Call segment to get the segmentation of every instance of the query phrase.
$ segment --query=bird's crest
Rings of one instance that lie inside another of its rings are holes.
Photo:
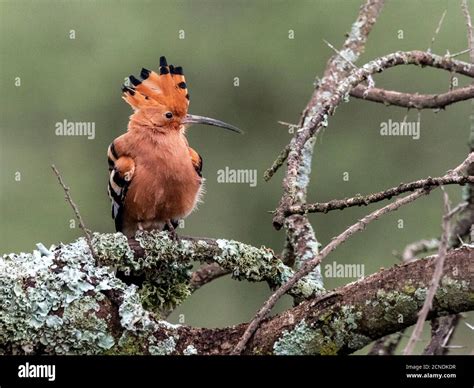
[[[122,88],[123,94],[123,98],[136,112],[145,107],[162,106],[168,108],[183,116],[186,115],[189,104],[189,96],[182,67],[176,67],[167,64],[166,58],[163,55],[160,59],[159,74],[153,71],[143,68],[141,71],[139,80],[131,74]]]

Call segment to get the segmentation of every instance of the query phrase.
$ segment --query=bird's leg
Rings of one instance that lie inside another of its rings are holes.
[[[167,229],[168,227],[168,232],[170,237],[173,241],[177,242],[179,241],[179,237],[177,234],[176,230],[171,221],[172,220],[167,220],[166,223]]]

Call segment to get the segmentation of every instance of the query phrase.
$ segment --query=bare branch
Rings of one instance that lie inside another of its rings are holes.
[[[352,68],[344,58],[350,58],[354,63],[363,51],[369,34],[378,17],[384,4],[384,0],[367,0],[361,7],[357,18],[341,49],[340,53],[330,58],[327,64],[323,79],[317,84],[310,101],[304,109],[298,124],[299,128],[288,147],[288,167],[283,183],[284,192],[282,200],[291,194],[292,204],[302,204],[306,201],[307,187],[310,179],[312,154],[315,142],[305,142],[300,149],[298,166],[294,162],[295,158],[292,154],[300,136],[301,129],[306,125],[313,109],[326,101],[325,95],[347,76]],[[314,258],[318,253],[318,243],[313,229],[306,216],[295,216],[286,219],[286,242],[293,245],[290,250],[287,245],[284,252],[292,252],[296,268],[300,268],[304,261]],[[312,275],[313,280],[319,280],[322,288],[323,283],[319,268],[314,268]],[[271,166],[278,168],[278,164]],[[271,169],[274,173],[277,169]],[[280,161],[285,159],[280,157]]]
[[[432,320],[431,325],[431,339],[429,343],[423,351],[423,355],[443,355],[447,354],[448,346],[455,328],[460,320],[460,314],[454,314],[444,317],[442,317]]]
[[[458,102],[474,98],[474,86],[469,86],[452,90],[448,92],[439,94],[414,94],[375,88],[368,88],[362,85],[357,85],[350,93],[350,95],[357,98],[388,105],[393,105],[407,108],[424,109],[443,109],[447,106]]]
[[[374,345],[368,353],[368,355],[392,355],[395,351],[400,342],[403,337],[403,330],[383,337],[375,341]]]
[[[351,72],[346,78],[336,85],[332,84],[333,88],[328,94],[324,101],[319,101],[309,112],[302,129],[298,131],[298,136],[292,140],[290,152],[288,158],[288,172],[283,184],[284,192],[273,219],[273,224],[276,229],[280,229],[283,225],[285,217],[285,210],[294,205],[295,191],[299,182],[298,175],[303,163],[305,174],[310,170],[310,155],[303,152],[309,139],[316,135],[321,128],[327,125],[328,117],[333,114],[335,109],[343,100],[346,95],[357,85],[366,79],[370,75],[398,65],[409,65],[428,66],[462,74],[474,78],[474,65],[446,57],[442,57],[422,51],[411,51],[409,52],[398,52],[390,54],[372,61],[360,68]]]
[[[469,55],[471,64],[472,63],[474,63],[474,32],[470,13],[468,7],[467,0],[462,0],[461,7],[466,20],[467,29],[468,45],[470,54]]]
[[[272,164],[264,173],[264,179],[265,181],[269,181],[275,173],[283,164],[286,160],[288,156],[290,150],[290,146],[288,144],[280,153],[273,163]]]
[[[95,258],[95,254],[93,246],[90,231],[86,227],[84,222],[80,214],[78,207],[73,200],[70,193],[70,188],[65,184],[59,171],[54,164],[51,167],[58,180],[59,183],[63,189],[65,194],[65,198],[71,207],[79,223],[79,226],[85,235],[86,241],[91,253]]]
[[[375,342],[368,354],[371,355],[393,355],[395,352],[404,335],[405,330],[383,337],[375,341]],[[417,255],[439,248],[439,239],[432,239],[430,240],[421,240],[410,244],[405,247],[402,257],[402,262],[405,264],[409,263],[417,259]]]
[[[414,242],[406,246],[403,252],[402,257],[403,262],[406,263],[410,262],[416,259],[418,255],[422,253],[426,253],[433,250],[438,249],[440,242],[439,240],[434,238],[430,240],[422,240]]]
[[[458,204],[446,217],[451,217],[458,213],[460,215],[451,232],[449,244],[450,247],[456,247],[463,236],[468,234],[474,223],[474,186],[471,184],[463,188],[463,197],[464,201]],[[449,349],[446,345],[448,344],[461,318],[457,313],[446,317],[442,317],[435,319],[431,322],[431,340],[424,350],[423,354],[430,354],[440,355],[447,354]],[[474,49],[473,42],[474,40],[472,22],[468,7],[467,0],[462,0],[461,5],[462,11],[466,20],[468,49],[470,62],[474,64]],[[470,114],[471,130],[471,135],[469,141],[470,152],[474,151],[474,126],[473,124],[474,114]],[[474,174],[474,162],[468,168],[468,174]]]
[[[442,224],[442,235],[438,251],[438,257],[436,261],[436,264],[431,283],[429,288],[422,308],[419,313],[417,322],[409,340],[403,352],[404,355],[411,355],[417,342],[419,341],[423,328],[424,324],[433,305],[433,301],[443,273],[444,264],[448,248],[450,225],[450,220],[447,216],[450,211],[449,199],[447,193],[443,191],[444,208],[444,212]]]
[[[248,326],[244,334],[238,344],[231,353],[234,354],[239,354],[244,350],[247,343],[257,329],[262,320],[267,316],[278,300],[300,280],[311,272],[314,268],[318,266],[325,257],[348,239],[354,234],[365,229],[369,223],[378,219],[382,216],[398,209],[402,206],[412,202],[424,195],[429,193],[430,188],[422,188],[407,196],[400,198],[389,204],[369,214],[348,228],[342,233],[331,240],[320,252],[316,257],[306,261],[301,265],[301,269],[286,283],[276,290],[258,311],[253,319]],[[468,156],[461,164],[454,169],[448,172],[446,176],[454,176],[464,173],[469,164],[474,161],[474,151],[468,155]]]
[[[383,215],[396,210],[402,206],[414,201],[423,195],[429,194],[427,189],[420,189],[415,192],[371,213],[351,226],[339,235],[333,238],[329,244],[324,247],[318,255],[314,258],[305,262],[297,273],[286,283],[275,291],[259,310],[247,328],[239,343],[231,354],[239,354],[244,350],[247,343],[258,327],[260,323],[267,315],[271,310],[279,299],[290,289],[294,283],[305,276],[318,266],[325,257],[343,243],[355,233],[364,230],[369,223],[379,218]]]
[[[191,277],[190,284],[191,292],[193,292],[210,282],[216,279],[231,273],[231,271],[227,269],[224,269],[216,263],[213,263],[204,265],[200,268],[193,272]]]
[[[286,211],[284,215],[314,213],[319,212],[326,213],[333,210],[341,210],[349,207],[360,206],[366,206],[370,204],[382,201],[402,194],[406,192],[410,192],[422,188],[426,189],[439,186],[455,184],[459,185],[463,185],[467,183],[474,183],[474,176],[456,176],[446,175],[442,177],[428,178],[404,184],[379,192],[370,194],[366,196],[358,196],[340,200],[334,200],[324,203],[316,203],[297,206],[293,206]]]
[[[289,145],[287,172],[283,181],[283,194],[279,206],[286,209],[289,205],[304,204],[306,195],[306,190],[310,177],[313,145],[307,143],[308,138],[306,132],[308,127],[312,127],[313,118],[316,112],[320,111],[329,101],[328,96],[332,96],[336,86],[344,80],[353,68],[344,58],[350,58],[354,64],[364,50],[367,39],[384,5],[384,0],[368,0],[361,6],[357,19],[353,24],[350,32],[339,53],[330,58],[327,63],[323,78],[318,83],[309,102],[303,111],[300,121],[300,130],[296,132]],[[293,221],[292,230],[304,229],[309,230],[305,216]],[[283,227],[284,218],[280,216],[277,220],[278,224],[273,223],[279,228]],[[294,252],[296,258],[301,256],[295,248]],[[320,117],[324,121],[324,114]],[[306,144],[306,150],[302,152]]]
[[[441,29],[441,27],[444,21],[445,15],[446,17],[447,10],[445,10],[442,15],[440,19],[437,27],[433,36],[429,47],[427,51],[430,52],[432,51],[432,48],[436,38],[439,33]]]

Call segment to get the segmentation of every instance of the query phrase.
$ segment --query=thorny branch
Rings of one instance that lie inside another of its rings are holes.
[[[474,183],[474,176],[443,176],[445,177],[428,178],[404,184],[379,192],[370,194],[366,196],[357,196],[345,199],[338,200],[334,200],[324,203],[315,203],[289,207],[284,215],[314,213],[319,212],[326,213],[333,210],[341,210],[345,208],[357,206],[364,206],[381,201],[409,192],[422,188],[427,189],[440,186],[453,184],[464,185],[467,183]]]
[[[309,182],[311,170],[311,164],[314,142],[303,142],[300,148],[296,147],[301,134],[312,114],[314,108],[324,102],[326,93],[332,90],[333,86],[340,82],[348,75],[359,55],[363,52],[367,38],[384,4],[384,0],[368,0],[361,6],[358,16],[339,53],[328,60],[323,79],[318,83],[308,104],[304,110],[298,124],[299,128],[289,145],[288,164],[286,175],[283,181],[284,196],[291,190],[292,204],[302,204],[306,202],[307,187]],[[315,257],[319,250],[319,245],[312,226],[305,215],[293,215],[283,220],[280,228],[284,222],[286,231],[286,243],[283,255],[288,254],[292,257],[283,257],[284,261],[289,260],[294,261],[294,266],[297,270],[302,267],[306,261]],[[286,154],[284,150],[270,170],[272,175],[283,162]],[[322,284],[322,280],[319,267],[314,267],[310,277]],[[295,157],[295,149],[305,156],[296,164],[291,162]],[[351,58],[351,62],[347,62],[347,58]]]
[[[442,355],[446,354],[449,348],[449,343],[452,337],[454,330],[459,322],[461,318],[460,314],[455,314],[444,317],[441,317],[433,320],[431,324],[431,339],[429,343],[424,350],[422,354],[425,355]]]
[[[353,68],[348,62],[337,54],[329,59],[323,77],[314,91],[309,102],[303,111],[300,121],[300,129],[296,132],[289,145],[287,169],[283,184],[283,195],[280,201],[280,207],[287,208],[291,205],[303,204],[305,200],[307,187],[311,170],[311,159],[314,144],[309,143],[303,155],[303,149],[309,138],[306,134],[309,128],[313,127],[314,115],[323,109],[329,103],[328,95],[332,95],[335,87],[344,80]],[[357,18],[340,51],[345,57],[350,57],[353,64],[364,50],[367,39],[384,5],[384,0],[368,0],[361,7]],[[310,230],[307,226],[307,218],[292,216],[289,221],[289,234],[305,229]],[[278,229],[282,227],[285,217],[276,215],[274,219],[274,224]],[[310,240],[314,242],[315,238],[313,232],[313,236]],[[294,239],[289,235],[289,241]]]
[[[369,223],[378,219],[382,216],[398,209],[402,206],[412,202],[424,195],[428,195],[430,188],[422,188],[407,196],[398,199],[382,208],[371,213],[355,223],[339,235],[333,238],[321,251],[316,257],[307,261],[302,265],[300,270],[286,283],[279,288],[272,294],[258,311],[248,326],[244,334],[238,344],[232,352],[232,354],[239,354],[244,350],[246,345],[262,321],[269,313],[279,299],[289,290],[302,278],[307,275],[317,266],[318,266],[325,257],[354,234],[365,229]],[[474,162],[474,151],[458,166],[443,177],[458,176],[464,173],[467,167]]]
[[[404,335],[405,331],[403,329],[402,331],[382,337],[376,340],[368,353],[370,355],[392,355],[394,354]],[[439,239],[432,239],[430,240],[422,240],[414,242],[406,246],[401,257],[403,265],[416,260],[418,255],[431,251],[439,247]]]
[[[474,64],[474,31],[473,27],[470,13],[468,7],[467,0],[462,0],[461,5],[462,10],[466,21],[467,29],[467,38],[469,50],[469,54],[470,62]]]
[[[449,248],[457,247],[460,239],[464,238],[472,230],[474,222],[474,185],[470,184],[463,188],[463,201],[450,212],[449,217],[453,217],[455,213],[459,213],[459,217],[454,224],[454,228],[450,231]],[[459,314],[434,319],[431,323],[431,339],[422,354],[431,355],[442,355],[447,353],[448,349],[448,345],[457,326],[461,318]],[[461,7],[466,23],[467,41],[469,49],[469,57],[471,64],[474,63],[474,31],[468,5],[466,0],[462,0]],[[474,152],[474,111],[472,111],[470,117],[470,136],[468,144],[471,152]],[[474,162],[468,168],[468,174],[474,174]]]
[[[94,248],[93,247],[92,240],[90,232],[86,227],[84,222],[82,218],[78,207],[73,200],[70,192],[70,188],[65,184],[61,175],[59,171],[54,164],[51,167],[58,180],[59,183],[63,189],[65,194],[65,198],[73,210],[76,217],[79,223],[80,228],[84,232],[87,243],[89,248],[92,255],[95,256]]]
[[[422,51],[412,51],[408,52],[398,52],[390,54],[372,61],[360,68],[351,72],[343,81],[337,84],[331,94],[324,106],[320,106],[309,113],[307,123],[298,133],[299,135],[291,146],[288,161],[288,171],[292,171],[290,180],[288,176],[285,179],[283,196],[273,218],[273,223],[276,229],[280,229],[284,222],[286,209],[297,204],[294,203],[294,187],[297,185],[295,171],[299,171],[303,158],[303,149],[307,141],[319,132],[318,131],[327,124],[328,116],[333,114],[336,108],[343,100],[353,87],[366,80],[368,76],[373,74],[395,66],[411,64],[421,66],[428,66],[462,74],[470,77],[474,77],[474,65],[465,62],[454,60],[448,57],[442,57]]]
[[[93,334],[87,349],[96,354],[113,347],[117,353],[147,354],[239,354],[245,351],[251,354],[305,354],[350,353],[383,336],[400,331],[415,323],[417,311],[422,307],[422,298],[407,293],[411,286],[418,291],[433,281],[419,320],[473,309],[472,300],[464,296],[472,292],[472,283],[467,270],[473,255],[471,246],[448,251],[446,224],[437,258],[419,260],[378,273],[321,296],[320,277],[315,270],[325,257],[355,233],[364,229],[371,222],[427,194],[435,187],[446,184],[472,184],[474,157],[473,151],[462,164],[442,177],[413,182],[378,193],[320,204],[305,204],[315,137],[324,126],[338,105],[350,95],[372,101],[412,108],[441,108],[473,97],[473,85],[436,95],[419,95],[386,90],[360,85],[374,74],[395,66],[409,64],[434,67],[474,78],[474,65],[452,59],[454,55],[440,56],[420,51],[397,52],[376,59],[357,69],[354,63],[363,51],[369,34],[383,6],[383,0],[367,0],[360,10],[358,17],[340,51],[329,60],[325,71],[302,115],[295,135],[264,176],[267,181],[287,159],[288,166],[283,183],[283,194],[273,220],[274,226],[278,229],[285,225],[288,252],[296,258],[294,271],[268,249],[250,247],[238,242],[184,237],[178,244],[162,235],[140,236],[138,244],[129,246],[125,240],[117,247],[115,243],[121,235],[90,235],[57,169],[52,167],[81,226],[93,260],[88,257],[86,245],[80,255],[63,246],[53,253],[43,252],[54,265],[39,265],[36,269],[48,279],[57,277],[58,285],[74,272],[64,273],[63,262],[77,266],[77,271],[85,273],[85,277],[74,278],[69,285],[79,297],[78,304],[94,299],[98,304],[85,312],[97,311],[97,318],[106,317],[105,324],[100,320],[100,332]],[[231,273],[234,278],[268,282],[275,291],[250,323],[222,329],[202,329],[171,325],[144,311],[135,285],[126,286],[105,267],[149,272],[168,264],[186,267],[192,259],[205,265],[184,280],[192,291],[220,276]],[[305,214],[312,211],[326,211],[376,202],[413,190],[417,190],[369,214],[336,237],[319,252],[315,233]],[[0,333],[0,352],[27,351],[21,346],[26,339],[38,352],[61,353],[63,344],[54,343],[55,330],[68,330],[69,325],[62,326],[61,320],[52,309],[46,313],[50,323],[43,327],[37,323],[20,334],[26,336],[17,344]],[[280,297],[287,292],[301,304],[270,320],[266,317]],[[405,321],[401,324],[384,317],[395,296],[395,308],[400,298],[410,307],[404,311]],[[468,25],[471,62],[474,62],[472,23],[464,0],[463,7]],[[23,262],[7,254],[0,262],[4,266],[21,267]],[[340,327],[331,327],[333,322],[343,322],[346,317],[357,324],[345,328],[341,338]],[[10,317],[0,310],[0,325],[8,335]],[[21,281],[28,288],[42,286],[28,279],[8,278],[13,283]],[[69,314],[71,295],[64,296],[62,315]],[[448,342],[452,331],[443,334],[442,347]],[[22,259],[35,261],[35,255],[22,254]],[[53,321],[55,326],[50,338],[45,335]],[[457,298],[447,299],[446,289],[456,294]],[[441,281],[443,293],[436,290]],[[46,347],[42,341],[52,341]],[[40,319],[47,319],[41,311]],[[384,319],[376,319],[381,313]],[[41,338],[36,348],[36,339]]]
[[[417,321],[409,340],[404,350],[403,354],[407,355],[411,355],[417,342],[420,338],[423,327],[429,312],[432,308],[434,298],[442,277],[444,264],[448,249],[448,245],[450,225],[450,219],[446,216],[450,213],[449,199],[447,193],[443,192],[444,208],[444,214],[442,224],[442,235],[438,250],[438,255],[432,279],[422,308],[419,312]]]

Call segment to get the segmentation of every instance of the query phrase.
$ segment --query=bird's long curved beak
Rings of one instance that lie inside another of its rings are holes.
[[[198,124],[202,124],[209,125],[219,127],[233,131],[243,135],[243,131],[236,127],[219,120],[203,116],[187,114],[183,120],[184,125]]]

